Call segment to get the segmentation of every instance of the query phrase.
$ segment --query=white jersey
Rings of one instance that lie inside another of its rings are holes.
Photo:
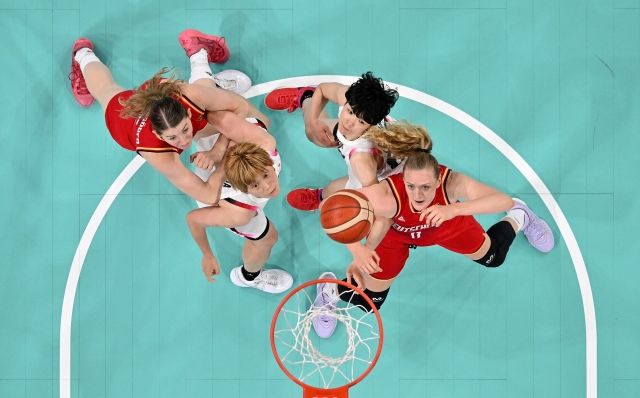
[[[373,142],[365,138],[360,137],[355,140],[349,141],[338,129],[337,122],[334,128],[334,137],[338,142],[338,149],[347,166],[349,178],[345,186],[346,189],[355,189],[362,188],[362,184],[356,176],[350,163],[350,159],[353,154],[359,152],[364,152],[373,154],[382,155],[381,151],[375,148]],[[388,164],[386,161],[381,168],[376,173],[379,182],[389,176],[402,172],[402,166],[404,162]],[[386,123],[396,121],[390,116],[388,116],[376,126],[383,128]],[[343,106],[339,107],[338,116],[342,112]]]
[[[234,228],[227,228],[232,232],[250,239],[258,239],[268,232],[268,222],[263,210],[270,198],[259,198],[248,193],[244,193],[238,190],[233,188],[229,182],[225,181],[222,188],[220,199],[228,202],[236,206],[250,210],[256,211],[256,215],[247,225]],[[220,134],[210,136],[199,139],[196,144],[198,151],[209,151],[218,139]],[[281,159],[277,150],[267,152],[273,161],[273,165],[276,175],[279,176],[281,169]],[[204,170],[196,168],[195,174],[204,181],[207,181],[211,174],[215,171],[215,167],[211,170]],[[246,120],[262,128],[262,123],[252,118],[247,118]],[[211,206],[201,202],[196,201],[200,208]]]

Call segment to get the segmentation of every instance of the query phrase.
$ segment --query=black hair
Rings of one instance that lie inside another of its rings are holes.
[[[387,87],[381,78],[376,78],[370,71],[360,76],[362,77],[352,84],[345,94],[348,103],[357,117],[372,125],[380,123],[389,114],[391,109],[395,104],[399,96],[397,90]]]

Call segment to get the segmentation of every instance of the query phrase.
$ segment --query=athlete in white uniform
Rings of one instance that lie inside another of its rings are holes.
[[[280,158],[277,152],[275,139],[267,131],[270,120],[242,96],[236,96],[247,120],[231,112],[210,112],[206,114],[207,122],[213,126],[211,133],[198,137],[197,146],[199,151],[191,156],[191,160],[198,168],[196,174],[216,191],[217,205],[205,207],[191,211],[187,216],[187,223],[191,233],[203,255],[201,267],[208,281],[215,282],[211,277],[220,274],[220,266],[209,244],[206,232],[207,227],[224,227],[246,238],[242,251],[243,264],[231,270],[230,279],[236,286],[256,288],[269,293],[280,293],[289,289],[293,282],[292,276],[283,270],[263,268],[269,257],[272,248],[278,240],[278,234],[272,223],[266,218],[263,209],[269,199],[279,195],[278,175],[281,168]],[[206,53],[189,54],[192,68],[190,82],[214,85],[213,74],[209,66]],[[220,166],[215,164],[221,159],[207,156],[217,141],[217,147],[226,147],[230,141],[237,144],[227,149]]]
[[[229,181],[224,181],[219,198],[235,206],[253,211],[257,213],[247,224],[241,226],[226,228],[236,234],[251,240],[258,240],[264,237],[268,231],[269,227],[269,222],[264,212],[264,208],[270,198],[257,197],[249,193],[245,193],[232,187]],[[197,148],[199,152],[205,152],[211,150],[218,139],[219,134],[200,139],[197,143]],[[267,151],[273,162],[273,167],[277,177],[281,170],[281,160],[278,151]],[[196,168],[195,174],[206,182],[216,169],[215,167],[211,170],[204,170],[200,168]],[[246,120],[264,129],[264,125],[256,119],[252,118],[247,118]],[[199,208],[210,207],[207,204],[197,201]]]
[[[334,127],[334,137],[338,143],[338,148],[347,166],[348,179],[344,187],[346,189],[358,189],[364,186],[354,171],[351,162],[352,155],[356,153],[362,153],[382,157],[384,161],[380,167],[377,167],[376,174],[378,182],[394,174],[402,172],[402,167],[404,160],[400,162],[387,161],[381,150],[375,148],[374,142],[361,136],[353,140],[349,140],[340,132],[337,123]],[[377,127],[384,128],[386,124],[396,121],[390,116],[386,116],[382,122],[378,123]],[[344,107],[339,107],[338,115],[340,115]],[[324,197],[331,193],[325,192]]]
[[[287,201],[293,207],[300,210],[316,210],[323,199],[339,189],[365,187],[377,183],[382,175],[390,175],[395,167],[386,164],[386,154],[364,136],[369,128],[383,122],[398,98],[398,92],[386,86],[383,81],[368,72],[350,86],[337,83],[322,83],[316,87],[286,88],[276,89],[266,96],[265,103],[268,108],[274,110],[287,110],[291,112],[298,108],[302,108],[303,119],[305,123],[305,132],[309,140],[320,147],[338,147],[347,164],[348,175],[329,183],[326,188],[313,189],[303,188],[294,190],[287,195]],[[328,101],[336,103],[339,107],[338,119],[330,119],[324,108]]]

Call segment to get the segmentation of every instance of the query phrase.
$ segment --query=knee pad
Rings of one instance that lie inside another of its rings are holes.
[[[362,296],[357,294],[343,285],[338,284],[338,288],[339,296],[342,301],[349,302],[366,312],[372,312],[372,308],[366,300]],[[374,292],[368,289],[362,290],[372,301],[377,309],[379,310],[387,297],[389,290],[389,288],[381,292]],[[352,284],[357,287],[357,283],[352,280]],[[346,278],[342,280],[347,282]]]
[[[486,254],[480,259],[474,261],[487,267],[493,268],[498,267],[503,264],[509,249],[516,236],[516,234],[511,225],[508,221],[501,221],[489,228],[487,234],[491,241],[490,247]]]

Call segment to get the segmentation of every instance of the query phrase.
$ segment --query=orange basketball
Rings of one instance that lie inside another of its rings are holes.
[[[330,238],[340,243],[344,244],[357,242],[364,238],[369,232],[374,219],[373,209],[366,196],[355,190],[346,189],[336,192],[324,201],[320,214],[321,225]]]

